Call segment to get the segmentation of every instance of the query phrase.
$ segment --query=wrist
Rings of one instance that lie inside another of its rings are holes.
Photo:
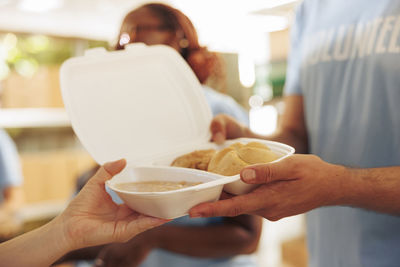
[[[347,168],[347,177],[345,185],[346,190],[342,198],[341,205],[357,207],[360,206],[363,201],[367,200],[372,197],[371,191],[371,187],[369,187],[367,183],[363,180],[368,171],[365,169],[351,168]]]
[[[326,172],[331,174],[330,178],[331,181],[330,186],[327,187],[328,191],[325,195],[330,196],[325,204],[327,206],[334,206],[347,205],[349,194],[351,191],[351,184],[349,183],[351,175],[351,169],[344,166],[331,164],[331,169]]]
[[[59,219],[59,217],[57,217],[42,227],[38,229],[38,238],[36,245],[44,248],[47,252],[46,261],[50,263],[55,261],[62,256],[68,252],[74,249],[74,248],[68,240],[65,235],[64,228],[62,223]]]
[[[336,169],[333,173],[333,178],[336,184],[333,196],[334,196],[332,203],[332,205],[349,206],[356,206],[355,202],[363,193],[362,183],[360,183],[360,169],[351,168],[343,166],[338,165],[334,165]]]
[[[63,215],[60,215],[55,218],[49,223],[49,227],[53,233],[53,235],[57,241],[57,246],[59,246],[59,249],[64,251],[66,252],[78,249],[82,247],[77,241],[76,239],[72,238],[71,234],[70,234],[72,230],[68,228],[68,222],[61,216]]]

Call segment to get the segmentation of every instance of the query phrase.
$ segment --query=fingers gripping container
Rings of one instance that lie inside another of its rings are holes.
[[[129,207],[139,212],[152,216],[171,219],[185,215],[191,207],[203,202],[217,201],[225,184],[228,192],[237,194],[248,192],[249,186],[240,181],[239,175],[227,177],[198,170],[173,167],[168,166],[176,157],[194,150],[210,148],[222,148],[210,142],[209,126],[212,116],[201,87],[195,75],[185,61],[174,49],[163,45],[147,46],[143,44],[130,44],[124,50],[108,52],[104,49],[98,48],[86,51],[85,55],[67,60],[61,67],[60,78],[63,100],[73,128],[80,141],[95,160],[100,164],[122,158],[127,159],[127,168],[107,182],[107,186],[114,190]],[[116,189],[115,184],[142,180],[203,182],[199,185],[174,191],[138,193]],[[276,142],[284,157],[292,153],[290,147]]]

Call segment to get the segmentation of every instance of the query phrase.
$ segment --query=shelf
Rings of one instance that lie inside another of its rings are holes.
[[[66,112],[64,108],[5,108],[0,110],[0,128],[29,128],[52,127],[70,127],[71,125],[70,121]]]

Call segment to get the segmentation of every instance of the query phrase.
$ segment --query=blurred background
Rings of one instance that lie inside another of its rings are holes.
[[[63,106],[59,84],[59,67],[69,57],[82,55],[86,49],[96,47],[109,48],[116,43],[120,25],[125,14],[132,9],[149,1],[125,0],[0,0],[0,128],[5,129],[16,146],[22,170],[23,182],[22,191],[24,202],[6,218],[0,217],[0,239],[4,240],[39,226],[58,214],[73,195],[77,177],[95,164],[91,157],[82,147],[73,132]],[[275,130],[284,107],[281,101],[289,43],[289,31],[295,6],[300,2],[295,0],[202,0],[172,0],[162,1],[183,11],[192,21],[198,32],[201,44],[218,53],[223,59],[227,76],[223,81],[210,79],[207,83],[216,90],[231,96],[249,111],[251,130],[261,134],[268,134]],[[307,255],[304,238],[304,216],[296,216],[272,223],[265,220],[262,241],[257,255],[261,266],[306,266]]]

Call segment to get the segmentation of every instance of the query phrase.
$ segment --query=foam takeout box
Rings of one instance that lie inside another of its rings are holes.
[[[191,69],[180,55],[173,49],[165,45],[148,46],[141,44],[130,44],[125,50],[109,52],[101,48],[87,50],[85,55],[67,60],[61,67],[60,78],[63,100],[74,130],[83,145],[95,160],[100,164],[122,158],[127,159],[127,167],[119,174],[106,183],[127,205],[141,213],[162,218],[175,218],[186,214],[191,207],[202,202],[217,200],[224,186],[229,193],[239,194],[247,192],[254,187],[240,181],[239,175],[229,177],[192,169],[169,167],[170,163],[178,156],[199,149],[215,148],[219,149],[233,141],[226,142],[222,147],[210,142],[209,126],[212,116],[201,86]],[[161,180],[203,182],[199,185],[175,191],[138,193],[116,189],[114,185],[118,183],[145,180]],[[284,158],[294,152],[293,148],[280,143],[257,140],[264,143]],[[253,139],[241,139],[245,144]]]

